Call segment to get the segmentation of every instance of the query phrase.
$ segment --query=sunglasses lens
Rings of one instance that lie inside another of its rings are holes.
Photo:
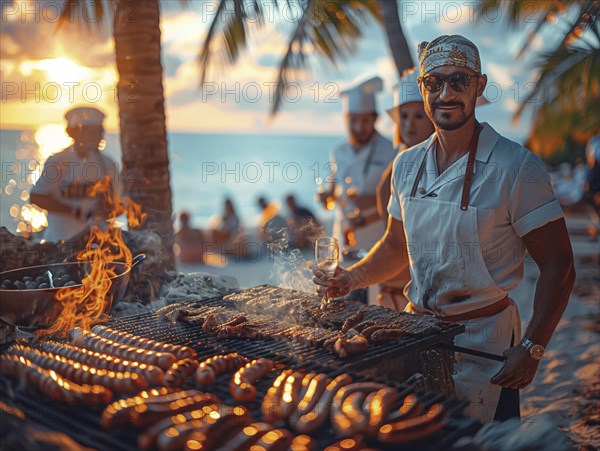
[[[439,91],[443,82],[441,79],[434,75],[429,75],[423,79],[423,81],[425,88],[428,92],[435,92]]]
[[[458,92],[462,92],[467,88],[470,78],[468,75],[461,73],[457,73],[451,75],[448,80],[453,89]]]

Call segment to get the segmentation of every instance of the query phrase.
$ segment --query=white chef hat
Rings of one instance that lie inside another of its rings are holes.
[[[413,102],[423,102],[423,101],[417,81],[418,73],[414,67],[411,70],[405,71],[399,83],[394,86],[394,106],[391,108],[386,110],[388,114],[397,125],[400,121],[398,107],[405,104]]]
[[[92,107],[78,107],[70,110],[65,114],[65,118],[67,122],[68,127],[88,126],[93,126],[102,125],[105,115],[104,113],[97,109]]]
[[[339,93],[342,99],[343,112],[347,113],[356,114],[377,112],[375,94],[383,90],[383,80],[379,77],[374,77]]]

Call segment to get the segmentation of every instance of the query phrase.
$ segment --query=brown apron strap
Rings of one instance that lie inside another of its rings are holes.
[[[469,152],[461,199],[461,211],[467,211],[470,197],[470,190],[471,188],[474,170],[474,165],[480,132],[480,125],[478,121],[475,121],[475,126],[471,140],[469,144],[468,151]]]
[[[503,299],[485,307],[484,307],[460,314],[452,315],[441,315],[443,316],[435,315],[438,319],[449,322],[461,322],[495,315],[505,310],[510,304],[509,296],[505,296]]]
[[[427,155],[427,151],[426,150],[425,154],[418,171],[414,182],[411,190],[410,197],[415,197],[418,185],[423,174],[425,168]]]
[[[481,129],[479,122],[475,120],[475,126],[474,131],[468,146],[468,158],[461,199],[461,211],[467,211],[470,197],[470,191],[473,177],[475,158],[477,150],[479,137]],[[418,185],[425,169],[427,152],[426,152],[418,171],[410,193],[410,197],[415,197]]]

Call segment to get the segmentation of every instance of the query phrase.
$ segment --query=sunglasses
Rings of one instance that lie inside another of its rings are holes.
[[[461,92],[467,89],[472,78],[480,76],[478,75],[470,75],[459,72],[446,76],[432,74],[424,77],[420,77],[419,80],[428,92],[433,93],[439,92],[447,81],[455,92]]]

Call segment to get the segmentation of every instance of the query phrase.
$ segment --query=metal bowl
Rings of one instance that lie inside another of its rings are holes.
[[[72,286],[38,289],[0,289],[0,318],[11,325],[30,328],[51,326],[62,313],[61,303],[56,301],[56,295],[59,290],[77,290],[83,285],[80,283]],[[89,267],[89,262],[73,262],[34,266],[16,269],[0,273],[0,279],[21,280],[27,276],[34,278],[45,274],[49,271],[54,274],[62,271],[70,276],[73,281],[81,281]],[[109,293],[112,299],[120,299],[124,295],[128,285],[132,268],[145,259],[145,254],[135,256],[131,266],[120,262],[109,263],[116,275],[109,278],[111,282]],[[106,310],[111,308],[107,303]]]

